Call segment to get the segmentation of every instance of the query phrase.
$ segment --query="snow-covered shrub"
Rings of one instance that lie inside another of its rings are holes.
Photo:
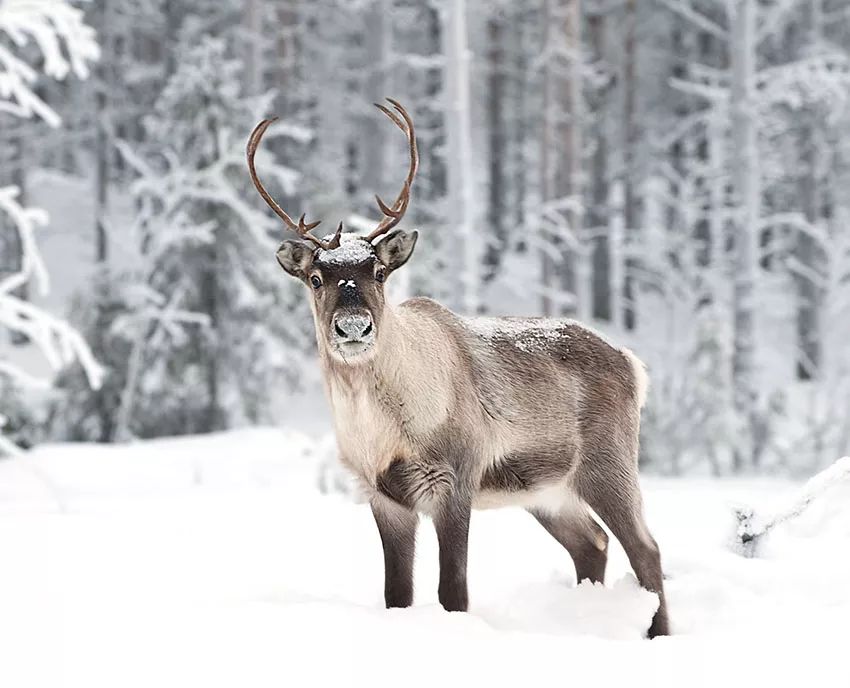
[[[722,374],[728,365],[728,351],[724,341],[722,324],[712,309],[706,308],[687,321],[680,320],[681,331],[675,343],[662,336],[657,339],[644,336],[641,354],[650,371],[649,401],[643,411],[641,427],[641,464],[661,473],[682,474],[700,463],[716,474],[723,473],[730,420],[727,413],[731,391],[729,379]],[[661,318],[653,318],[659,332],[665,332]],[[667,312],[667,317],[675,318],[674,312]]]
[[[128,275],[122,274],[112,278],[102,274],[97,281],[97,289],[90,293],[76,296],[71,308],[73,317],[104,369],[102,384],[95,390],[89,386],[84,372],[77,363],[62,370],[56,380],[57,394],[51,403],[49,435],[55,439],[78,441],[112,441],[116,436],[122,393],[126,385],[128,363],[131,359],[132,345],[130,340],[114,330],[116,321],[128,313],[129,307],[123,287],[128,284]]]
[[[44,435],[44,419],[39,415],[35,405],[27,394],[27,390],[16,384],[14,380],[0,375],[0,425],[0,457],[5,453],[14,454],[17,450],[30,448],[42,440]]]

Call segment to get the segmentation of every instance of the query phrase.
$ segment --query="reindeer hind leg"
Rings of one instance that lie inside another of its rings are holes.
[[[624,548],[632,568],[642,587],[657,594],[659,598],[659,607],[654,616],[648,632],[649,638],[669,634],[669,625],[659,549],[644,520],[641,495],[636,472],[630,470],[624,475],[621,468],[618,480],[605,479],[586,477],[576,485],[578,492],[608,527]]]
[[[556,514],[534,509],[528,510],[548,533],[566,549],[574,563],[577,583],[587,579],[594,583],[603,582],[607,562],[608,536],[604,529],[596,522],[585,504],[577,500],[576,503]]]

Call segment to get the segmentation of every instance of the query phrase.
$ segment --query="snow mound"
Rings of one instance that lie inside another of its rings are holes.
[[[844,457],[810,479],[793,497],[769,515],[749,509],[749,536],[755,536],[758,543],[757,554],[767,556],[783,556],[789,552],[799,553],[810,549],[823,547],[827,542],[850,544],[850,457]]]
[[[496,628],[507,631],[521,630],[532,633],[548,633],[572,636],[593,636],[615,640],[640,640],[645,636],[646,630],[658,606],[658,596],[641,588],[633,575],[629,573],[609,587],[602,584],[585,581],[575,587],[570,586],[562,577],[547,584],[527,585],[513,590],[509,598],[489,609],[471,609]]]

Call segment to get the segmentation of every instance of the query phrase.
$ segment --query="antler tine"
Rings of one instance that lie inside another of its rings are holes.
[[[402,220],[409,204],[411,186],[418,168],[418,150],[415,137],[415,132],[412,119],[403,106],[396,100],[387,97],[388,102],[392,104],[398,115],[384,105],[375,103],[376,107],[391,119],[408,138],[410,159],[408,173],[402,188],[392,206],[388,206],[380,197],[376,195],[377,204],[385,217],[366,239],[370,242],[388,231]]]
[[[309,223],[305,223],[305,219],[306,215],[302,213],[302,215],[299,219],[298,228],[295,230],[300,234],[310,231],[316,227],[321,224],[321,219],[315,222]]]
[[[408,130],[406,124],[391,110],[382,104],[374,103],[375,106],[379,109],[393,121],[402,131],[406,135],[408,134]]]
[[[342,234],[343,230],[343,221],[340,221],[338,225],[337,229],[333,237],[328,241],[327,249],[335,248],[340,246],[340,238]]]
[[[394,217],[397,215],[397,211],[391,208],[384,203],[380,196],[376,195],[375,199],[381,211],[387,216]]]
[[[256,151],[268,127],[279,118],[273,117],[261,121],[254,129],[249,137],[246,149],[247,161],[250,176],[257,190],[268,205],[283,221],[288,227],[302,238],[310,241],[317,246],[326,250],[330,250],[339,246],[342,222],[333,238],[327,242],[323,241],[308,233],[320,224],[321,220],[310,223],[305,222],[305,213],[300,217],[297,225],[292,219],[272,197],[267,191],[257,176],[254,159]]]

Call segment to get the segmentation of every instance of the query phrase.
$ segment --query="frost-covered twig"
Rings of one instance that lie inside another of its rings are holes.
[[[25,208],[19,204],[20,189],[16,186],[0,187],[0,214],[5,214],[11,219],[13,231],[17,232],[21,251],[21,268],[0,282],[0,294],[7,294],[30,282],[34,284],[42,296],[49,291],[49,277],[35,241],[35,229],[48,223],[48,215],[44,210],[36,208]]]
[[[60,0],[0,0],[0,34],[4,34],[15,48],[21,49],[31,43],[36,45],[41,55],[44,75],[56,80],[63,80],[72,72],[80,79],[88,77],[88,63],[98,59],[100,53],[93,28],[85,24],[82,10]],[[25,118],[37,116],[55,128],[60,125],[60,117],[33,91],[37,86],[39,73],[0,43],[0,110]]]
[[[22,252],[21,266],[19,270],[0,282],[0,326],[26,335],[37,345],[53,368],[57,369],[75,360],[80,361],[93,388],[99,386],[103,372],[82,337],[65,321],[55,317],[15,295],[13,291],[28,283],[34,283],[41,293],[46,293],[49,286],[47,273],[36,244],[34,234],[36,227],[46,223],[48,215],[42,210],[22,207],[18,201],[19,191],[16,187],[0,188],[0,213],[6,214],[12,221],[13,231],[17,232]],[[13,375],[11,364],[4,363],[1,372],[22,382],[33,380],[32,376],[16,371]]]
[[[278,231],[279,223],[266,213],[252,207],[236,193],[228,176],[235,170],[240,172],[244,166],[244,147],[241,141],[234,140],[229,131],[224,130],[219,135],[220,157],[206,167],[196,170],[187,170],[172,156],[163,154],[166,164],[165,172],[154,170],[150,163],[124,142],[118,142],[117,147],[128,164],[136,170],[140,176],[131,184],[131,191],[138,196],[157,198],[163,205],[163,215],[174,213],[175,218],[186,199],[205,201],[227,207],[239,218],[258,244],[273,250],[278,244],[269,238],[269,233]],[[293,170],[271,162],[264,165],[264,174],[278,182],[286,193],[292,193],[299,177]],[[279,137],[303,140],[308,133],[297,125],[287,124],[276,125],[269,131],[268,138]],[[175,230],[163,233],[158,241],[168,241],[168,237],[179,235],[182,241],[186,238],[186,226],[179,222],[174,224]]]

